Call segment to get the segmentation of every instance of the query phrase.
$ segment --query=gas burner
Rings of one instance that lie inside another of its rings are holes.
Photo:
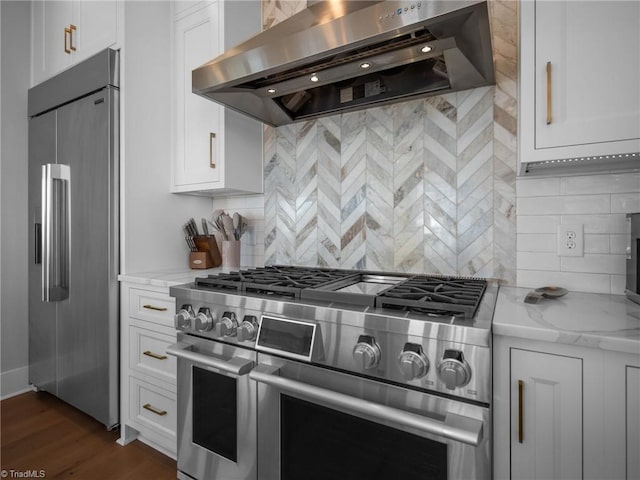
[[[414,276],[382,293],[376,299],[376,307],[383,308],[392,308],[419,313],[461,316],[472,318],[475,313],[486,288],[486,280],[454,277],[422,276]]]

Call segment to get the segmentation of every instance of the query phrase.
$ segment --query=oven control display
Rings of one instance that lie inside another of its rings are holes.
[[[312,352],[317,325],[303,322],[266,316],[262,316],[256,344],[256,350],[279,354],[293,358],[311,361]]]

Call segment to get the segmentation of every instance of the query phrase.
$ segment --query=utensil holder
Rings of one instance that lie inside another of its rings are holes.
[[[190,252],[189,261],[190,268],[198,269],[211,268],[219,266],[222,264],[222,259],[217,244],[216,240],[214,235],[199,235],[192,238],[198,250],[197,252]]]
[[[232,240],[228,241],[222,241],[222,266],[235,268],[240,267],[240,260],[241,244],[240,240]]]

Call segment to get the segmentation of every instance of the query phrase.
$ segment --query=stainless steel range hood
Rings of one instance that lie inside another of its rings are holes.
[[[382,1],[328,0],[315,3],[292,17],[242,43],[193,71],[192,78],[193,92],[271,125],[278,126],[303,120],[421,97],[493,84],[495,80],[487,2],[444,0]]]

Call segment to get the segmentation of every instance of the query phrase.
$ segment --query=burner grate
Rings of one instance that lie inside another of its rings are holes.
[[[440,315],[445,314],[462,315],[466,318],[472,318],[475,314],[486,288],[486,280],[466,278],[427,276],[415,276],[384,292],[376,298],[376,307],[383,308],[392,308],[421,313]]]
[[[222,290],[230,292],[234,291],[239,292],[241,285],[241,272],[232,272],[227,274],[210,275],[207,277],[199,277],[195,279],[195,284],[196,288],[205,288],[209,289]]]
[[[219,290],[244,292],[267,296],[272,296],[276,295],[299,299],[301,295],[301,290],[307,288],[315,288],[344,277],[353,275],[353,271],[334,269],[327,269],[308,267],[280,266],[270,266],[262,268],[243,270],[226,274],[210,275],[209,277],[196,279],[196,287],[208,288]]]

